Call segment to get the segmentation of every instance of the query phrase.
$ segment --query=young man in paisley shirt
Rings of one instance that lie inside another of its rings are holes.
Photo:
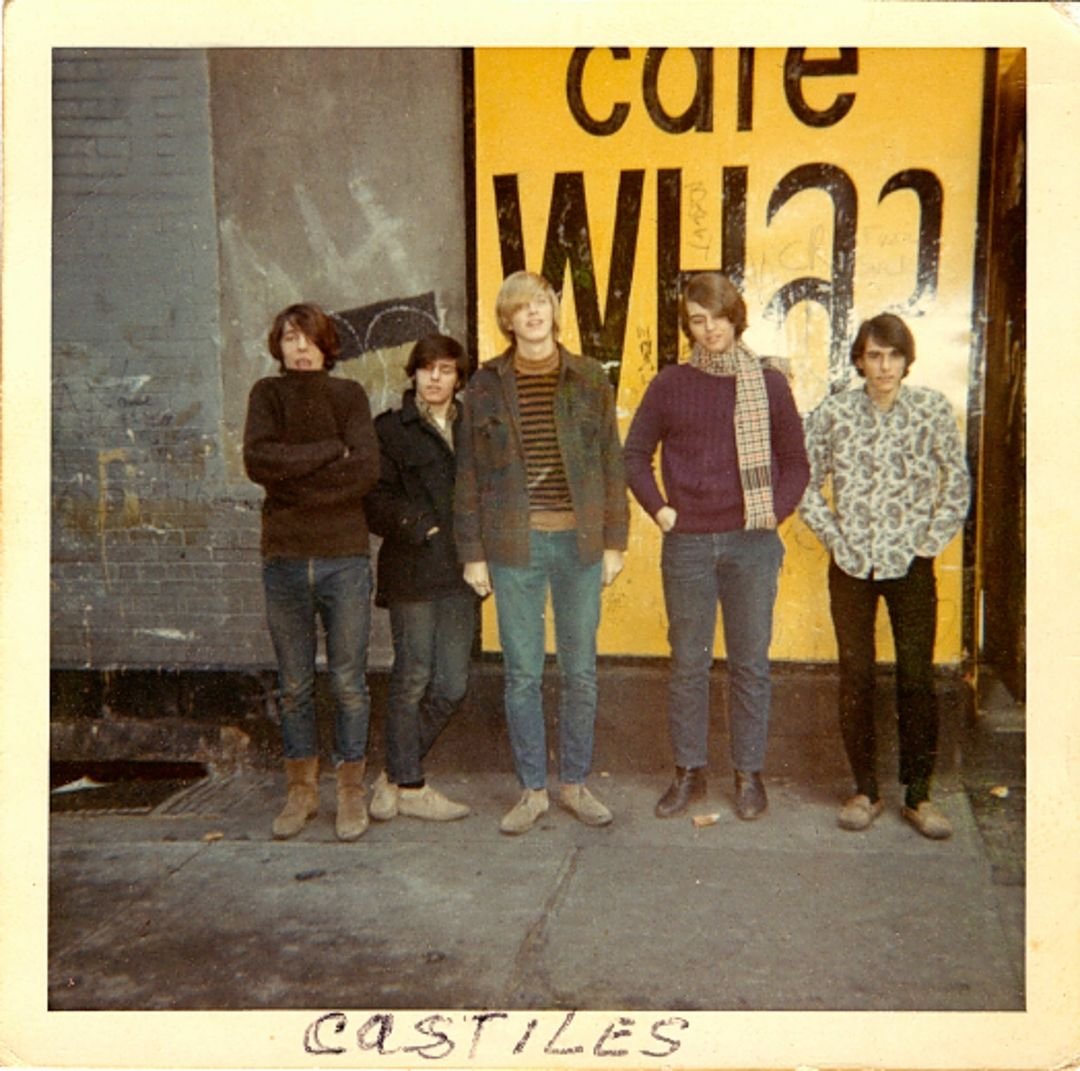
[[[952,834],[951,822],[928,798],[937,749],[938,713],[933,676],[937,599],[933,561],[962,527],[969,505],[970,481],[955,415],[945,396],[936,390],[902,383],[915,359],[915,342],[907,325],[896,315],[883,313],[861,324],[850,357],[864,383],[862,387],[828,396],[806,420],[811,479],[799,509],[803,520],[830,552],[829,578],[830,608],[837,641],[840,683],[838,720],[855,783],[855,794],[842,806],[837,823],[846,830],[865,830],[884,809],[877,784],[874,709],[875,621],[878,599],[885,598],[896,650],[896,693],[899,739],[899,779],[906,789],[901,815],[926,837],[943,840]],[[831,480],[831,504],[821,489]]]

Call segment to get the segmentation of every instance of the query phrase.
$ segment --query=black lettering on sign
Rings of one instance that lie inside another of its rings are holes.
[[[694,61],[696,73],[696,83],[693,97],[687,109],[680,115],[674,116],[667,112],[660,100],[658,85],[660,68],[668,48],[652,48],[647,51],[643,74],[643,93],[646,110],[656,126],[667,133],[679,134],[691,130],[710,133],[713,128],[713,70],[711,49],[693,48],[689,49]]]
[[[597,284],[591,242],[583,174],[579,172],[558,173],[555,177],[543,260],[542,273],[560,292],[567,266],[573,291],[582,350],[585,355],[598,359],[608,368],[614,385],[618,385],[618,373],[625,337],[641,210],[644,170],[621,171],[617,197],[612,249],[603,320],[600,315]]]
[[[806,125],[814,127],[824,127],[834,125],[839,122],[849,113],[855,102],[855,93],[839,93],[831,105],[823,110],[814,109],[806,101],[803,95],[801,82],[804,78],[845,75],[854,75],[858,73],[858,50],[854,48],[841,48],[839,57],[834,59],[805,59],[806,49],[796,48],[787,50],[784,68],[784,89],[788,104],[795,116]]]
[[[883,187],[879,197],[879,203],[895,191],[907,189],[912,190],[917,196],[920,209],[917,264],[915,287],[906,304],[913,309],[925,298],[931,299],[936,295],[940,262],[940,250],[943,210],[943,188],[940,180],[931,170],[912,168],[894,174]]]
[[[517,175],[494,175],[493,179],[497,225],[499,240],[502,269],[504,278],[513,272],[525,269],[525,261],[524,238]]]
[[[752,130],[753,114],[753,85],[755,58],[755,50],[751,48],[739,48],[738,75],[737,127],[739,132]]]
[[[830,280],[812,276],[804,276],[791,281],[779,289],[767,305],[766,314],[781,323],[792,307],[803,301],[813,301],[822,305],[829,314],[831,329],[830,360],[830,378],[843,367],[849,313],[853,301],[857,212],[857,194],[852,180],[841,168],[825,163],[812,163],[795,168],[783,177],[770,196],[767,212],[769,222],[792,197],[807,190],[820,189],[828,193],[833,201],[833,230]]]
[[[560,293],[568,267],[573,291],[582,353],[599,360],[608,368],[612,383],[616,385],[624,345],[641,210],[644,170],[621,172],[616,201],[614,233],[604,313],[601,317],[583,174],[577,171],[555,174],[541,272]],[[494,189],[503,275],[524,269],[526,262],[517,175],[494,176]]]
[[[714,49],[689,48],[694,63],[696,79],[693,98],[684,112],[673,116],[661,101],[659,89],[660,71],[668,48],[653,48],[646,51],[642,77],[642,93],[647,112],[655,125],[666,133],[679,134],[689,131],[710,132],[714,129]],[[596,48],[576,48],[571,54],[566,73],[566,99],[571,114],[582,129],[595,136],[611,136],[621,130],[629,117],[632,105],[627,101],[612,102],[607,116],[601,118],[591,113],[584,99],[583,84],[586,67]],[[736,126],[739,131],[751,131],[753,122],[753,85],[755,49],[738,48]],[[621,62],[632,58],[629,48],[608,48],[612,58]]]
[[[657,199],[657,338],[658,368],[677,361],[679,342],[678,298],[683,283],[693,272],[719,270],[741,287],[745,273],[746,247],[746,206],[748,168],[740,166],[722,169],[722,240],[720,266],[697,265],[685,270],[681,261],[682,174],[680,169],[663,169],[658,172]]]
[[[745,276],[747,214],[746,208],[748,177],[748,168],[744,166],[723,168],[722,236],[721,271],[730,278],[734,285],[741,290]]]
[[[611,112],[605,119],[597,119],[589,113],[584,101],[582,89],[583,76],[586,63],[594,49],[590,48],[578,48],[573,50],[567,69],[566,84],[567,101],[572,115],[581,127],[589,133],[598,136],[609,136],[617,132],[624,124],[630,112],[630,104],[626,102],[617,102],[613,104]],[[630,50],[626,48],[610,48],[609,51],[614,59],[622,61],[630,58]]]
[[[681,287],[681,169],[660,169],[657,176],[657,343],[658,369],[677,360],[679,331],[678,314],[678,299]]]

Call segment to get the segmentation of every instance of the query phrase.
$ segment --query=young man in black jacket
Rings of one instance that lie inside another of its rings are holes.
[[[464,581],[455,548],[453,529],[455,446],[460,413],[454,397],[468,375],[468,357],[459,343],[444,335],[432,334],[415,343],[405,368],[414,385],[404,393],[401,408],[381,414],[376,422],[381,462],[380,480],[365,502],[370,528],[383,539],[378,560],[376,603],[389,609],[394,655],[385,725],[387,766],[375,783],[369,814],[385,821],[398,814],[441,822],[466,816],[470,808],[451,800],[426,783],[421,763],[466,692],[476,616],[476,596]]]

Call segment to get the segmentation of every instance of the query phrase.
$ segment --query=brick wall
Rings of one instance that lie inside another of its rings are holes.
[[[220,444],[222,411],[217,234],[214,213],[206,56],[202,52],[171,50],[67,50],[54,53],[53,404],[52,663],[59,667],[244,665],[269,662],[258,570],[258,489],[226,482]]]
[[[67,49],[53,52],[54,213],[53,236],[52,663],[55,669],[263,669],[274,665],[264,618],[258,545],[261,490],[244,477],[239,451],[247,393],[255,379],[275,369],[266,352],[265,332],[275,311],[297,300],[314,300],[337,312],[430,301],[436,327],[465,339],[465,218],[460,54],[454,49]],[[396,403],[413,334],[399,332],[340,364],[339,373],[363,382],[376,412]],[[382,610],[375,612],[369,664],[382,669],[390,662],[389,630]]]

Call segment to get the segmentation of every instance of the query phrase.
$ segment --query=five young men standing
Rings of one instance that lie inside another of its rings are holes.
[[[717,603],[723,612],[731,695],[736,814],[752,819],[766,811],[763,767],[770,698],[768,651],[782,546],[775,528],[794,508],[830,552],[829,595],[839,654],[841,732],[856,786],[837,818],[843,829],[865,830],[884,809],[877,784],[874,709],[874,625],[878,600],[886,600],[895,639],[903,815],[922,835],[944,839],[952,826],[929,799],[938,731],[932,667],[937,602],[933,560],[955,536],[966,516],[971,489],[955,417],[940,392],[901,384],[915,358],[914,340],[902,319],[883,313],[860,326],[851,359],[865,384],[827,397],[806,419],[806,439],[784,374],[744,346],[745,303],[725,276],[704,272],[688,281],[679,308],[691,351],[688,363],[666,369],[650,384],[630,428],[623,458],[612,388],[600,363],[571,354],[559,342],[559,301],[548,280],[520,271],[503,281],[495,312],[509,347],[477,370],[459,402],[469,358],[454,339],[433,334],[415,345],[406,369],[412,380],[399,408],[373,422],[362,386],[328,375],[340,350],[332,319],[314,305],[294,305],[277,314],[268,341],[283,375],[260,380],[252,389],[243,444],[247,473],[266,488],[262,540],[267,616],[279,668],[287,800],[273,827],[275,837],[293,837],[318,810],[318,764],[313,699],[317,619],[322,621],[336,709],[337,836],[354,840],[367,828],[365,774],[369,704],[365,677],[371,594],[367,524],[382,537],[376,603],[389,609],[394,655],[386,720],[386,766],[375,782],[370,814],[385,821],[399,814],[444,822],[470,813],[426,783],[420,764],[465,694],[478,599],[494,593],[504,672],[504,703],[520,797],[501,820],[503,833],[524,834],[548,811],[546,733],[541,691],[545,653],[544,605],[551,595],[559,676],[558,803],[588,826],[608,825],[612,812],[588,790],[597,706],[596,662],[601,590],[622,571],[629,526],[628,487],[665,535],[661,563],[672,653],[668,714],[676,776],[654,808],[660,818],[680,814],[704,795],[711,669]],[[661,449],[662,490],[652,470]]]

